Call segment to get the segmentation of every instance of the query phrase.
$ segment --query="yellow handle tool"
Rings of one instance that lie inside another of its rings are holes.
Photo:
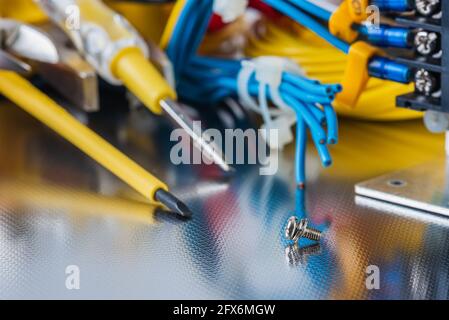
[[[30,114],[69,141],[82,151],[95,160],[128,184],[145,197],[154,203],[161,203],[170,209],[183,216],[190,216],[191,212],[181,201],[168,192],[168,187],[162,182],[149,173],[110,144],[90,129],[82,124],[62,107],[36,88],[28,81],[14,72],[0,70],[0,93],[9,99]]]
[[[160,73],[148,60],[149,50],[146,44],[135,29],[125,18],[112,10],[99,0],[55,0],[49,1],[37,0],[37,2],[50,18],[62,28],[69,36],[77,48],[104,79],[110,83],[118,85],[122,84],[130,90],[149,109],[156,114],[165,114],[188,133],[198,147],[225,172],[232,172],[231,167],[227,164],[220,147],[213,142],[206,142],[202,135],[196,132],[194,122],[174,101],[177,97],[176,93]]]
[[[149,51],[147,45],[134,28],[120,15],[105,5],[101,0],[68,0],[42,1],[38,2],[51,19],[61,27],[69,36],[76,47],[86,58],[89,63],[93,65],[99,74],[106,80],[112,84],[123,84],[134,94],[155,114],[162,114],[162,109],[159,101],[166,99],[176,99],[176,94],[156,68],[148,61]]]

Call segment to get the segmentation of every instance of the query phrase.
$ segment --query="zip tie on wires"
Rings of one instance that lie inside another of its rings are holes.
[[[221,17],[222,21],[225,23],[231,23],[244,14],[249,4],[249,0],[214,0],[213,8],[213,12],[217,15]]]
[[[293,141],[293,135],[290,128],[296,123],[296,116],[294,111],[286,104],[282,98],[279,90],[282,82],[282,77],[284,72],[299,75],[304,75],[303,70],[293,61],[289,59],[273,56],[262,56],[249,60],[243,60],[241,69],[238,75],[237,83],[237,87],[239,99],[242,105],[253,111],[262,115],[264,122],[262,133],[265,140],[270,148],[281,150],[288,144]],[[251,79],[254,75],[259,84],[258,104],[251,96],[249,91]],[[278,141],[270,141],[268,133],[270,129],[275,129],[279,131]],[[270,97],[274,105],[280,109],[269,108],[267,93],[267,88]]]

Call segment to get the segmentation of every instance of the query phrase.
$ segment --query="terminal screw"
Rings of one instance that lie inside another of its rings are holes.
[[[417,52],[422,55],[427,56],[437,53],[440,49],[440,41],[437,33],[423,30],[418,32],[417,33],[414,41],[416,49]]]
[[[302,238],[304,238],[315,241],[320,241],[321,237],[321,232],[315,229],[308,227],[308,219],[299,219],[294,216],[289,219],[285,231],[285,237],[289,240],[297,242]]]
[[[427,17],[432,16],[440,12],[441,10],[441,1],[439,0],[416,0],[415,6],[418,13],[422,15]]]
[[[438,82],[436,78],[427,70],[423,69],[420,69],[416,72],[415,77],[415,87],[418,92],[427,96],[429,96],[436,92],[438,89]]]

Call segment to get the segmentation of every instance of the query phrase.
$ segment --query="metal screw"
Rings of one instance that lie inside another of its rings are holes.
[[[416,72],[415,77],[415,86],[417,91],[427,96],[429,96],[434,93],[437,89],[438,88],[437,79],[428,71],[424,69],[420,69]]]
[[[303,265],[307,263],[308,257],[316,255],[321,254],[322,250],[321,251],[321,246],[319,243],[311,245],[304,247],[299,247],[297,243],[296,244],[290,245],[286,247],[285,252],[287,262],[290,266],[294,266]]]
[[[416,0],[415,5],[416,9],[418,13],[424,16],[432,16],[440,12],[441,10],[441,1],[439,0]]]
[[[428,31],[420,31],[418,32],[417,32],[414,40],[416,51],[420,54],[426,56],[428,56],[435,53],[440,50],[440,43],[439,38],[437,33]]]
[[[322,233],[315,229],[308,227],[308,219],[299,219],[294,216],[289,219],[285,231],[285,237],[289,240],[293,240],[291,241],[298,242],[302,238],[306,238],[310,240],[316,241],[320,241]]]

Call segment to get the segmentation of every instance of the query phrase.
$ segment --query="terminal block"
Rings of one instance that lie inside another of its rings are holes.
[[[409,50],[408,54],[397,57],[396,61],[400,62],[410,67],[413,72],[412,78],[415,84],[415,91],[411,93],[397,97],[397,106],[420,111],[433,111],[449,113],[449,68],[449,1],[437,0],[415,0],[413,1],[407,1],[409,7],[404,9],[405,11],[400,14],[395,14],[395,20],[400,27],[408,28],[413,36],[412,43],[413,50]]]

